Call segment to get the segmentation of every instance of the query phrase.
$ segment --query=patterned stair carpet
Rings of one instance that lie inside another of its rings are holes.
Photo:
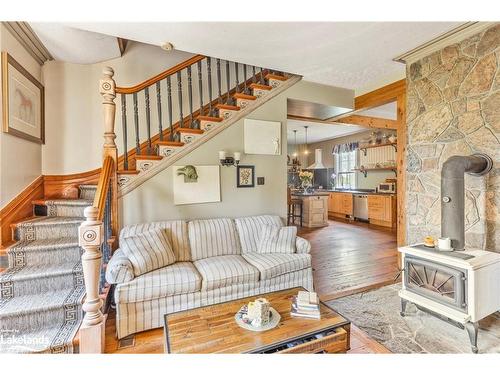
[[[374,339],[394,353],[431,353],[435,354],[456,353],[471,353],[470,343],[467,332],[426,312],[419,310],[413,304],[408,303],[405,317],[400,317],[400,299],[398,295],[400,284],[395,284],[371,291],[344,297],[325,303],[344,316]],[[478,322],[480,326],[478,340],[479,353],[500,353],[500,311]]]
[[[74,353],[73,340],[78,330],[83,316],[82,305],[85,293],[81,261],[82,250],[78,245],[78,227],[84,219],[83,210],[92,204],[92,199],[96,186],[85,185],[80,187],[80,199],[45,201],[48,216],[32,218],[17,224],[15,230],[15,238],[17,242],[8,249],[9,266],[0,276],[0,353]]]

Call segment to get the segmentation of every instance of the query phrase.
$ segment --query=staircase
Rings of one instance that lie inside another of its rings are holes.
[[[41,200],[33,202],[35,216],[13,225],[13,237],[17,242],[8,248],[8,268],[0,276],[0,353],[74,353],[74,339],[82,320],[82,304],[85,294],[81,257],[82,251],[78,242],[78,228],[85,219],[83,211],[86,207],[91,206],[96,189],[96,185],[81,185],[79,191],[80,199]]]

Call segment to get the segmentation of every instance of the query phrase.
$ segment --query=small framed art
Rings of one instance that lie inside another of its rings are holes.
[[[237,188],[254,187],[255,185],[255,167],[253,166],[248,166],[238,165],[237,168]]]

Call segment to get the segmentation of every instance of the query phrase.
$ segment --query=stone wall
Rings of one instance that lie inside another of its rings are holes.
[[[440,173],[443,163],[452,155],[467,155],[477,152],[489,154],[494,161],[494,170],[484,177],[466,176],[466,246],[500,252],[500,225],[499,220],[500,196],[500,24],[483,32],[445,48],[409,65],[407,69],[407,111],[408,139],[406,205],[408,243],[421,242],[425,235],[440,236]]]

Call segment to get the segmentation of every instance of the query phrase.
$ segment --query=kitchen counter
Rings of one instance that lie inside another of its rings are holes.
[[[358,194],[369,195],[396,195],[396,193],[387,193],[371,191],[357,190],[339,190],[330,189],[326,190],[323,190],[319,192],[333,193],[331,192],[344,193]]]
[[[329,192],[316,192],[308,194],[301,192],[297,192],[291,194],[296,200],[300,200],[302,203],[302,218],[303,226],[312,228],[319,227],[328,226],[328,208]]]
[[[311,193],[305,193],[299,192],[295,193],[291,193],[292,196],[301,197],[321,196],[328,196],[329,194],[329,192],[325,190],[323,191],[318,191]]]

